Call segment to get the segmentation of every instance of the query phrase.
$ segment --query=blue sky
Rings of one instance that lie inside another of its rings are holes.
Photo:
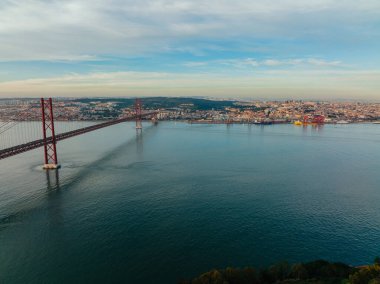
[[[0,97],[49,95],[57,96],[207,96],[224,98],[277,99],[291,98],[298,99],[358,99],[380,100],[380,0],[347,0],[343,1],[323,0],[274,0],[270,1],[246,0],[173,1],[163,0],[107,0],[48,1],[44,0],[2,0],[0,4]]]

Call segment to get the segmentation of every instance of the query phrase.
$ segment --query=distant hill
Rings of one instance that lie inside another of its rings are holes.
[[[165,108],[165,109],[186,107],[186,109],[203,110],[222,110],[226,107],[234,106],[236,102],[231,100],[215,100],[198,98],[194,98],[152,97],[148,97],[146,98],[142,98],[143,107],[147,109],[152,108],[156,109],[159,108]],[[131,98],[79,98],[74,101],[79,101],[84,103],[95,102],[118,102],[118,107],[123,108],[127,107],[131,107],[134,105],[135,99]]]

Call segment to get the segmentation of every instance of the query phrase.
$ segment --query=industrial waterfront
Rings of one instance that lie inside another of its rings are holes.
[[[253,265],[259,267],[286,259],[291,262],[306,261],[321,258],[358,265],[371,262],[380,250],[380,179],[378,172],[380,128],[373,124],[326,125],[318,127],[297,127],[293,125],[215,125],[160,122],[157,126],[145,122],[143,132],[137,135],[132,121],[60,142],[58,150],[62,169],[46,172],[41,169],[42,148],[0,161],[0,282],[7,283],[117,282],[134,283],[175,283],[182,278],[190,278],[213,268]]]

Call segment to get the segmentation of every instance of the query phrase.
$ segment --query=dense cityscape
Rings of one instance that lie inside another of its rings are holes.
[[[324,116],[324,123],[351,123],[376,122],[380,121],[380,103],[356,102],[324,102],[292,100],[286,101],[253,101],[217,100],[193,98],[143,98],[143,110],[159,110],[158,120],[182,120],[194,123],[290,123],[301,120],[305,117]],[[85,99],[58,99],[54,100],[55,116],[56,120],[84,120],[88,121],[113,119],[134,114],[134,99],[128,98],[87,98]],[[21,121],[30,120],[40,120],[40,103],[38,99],[18,99],[10,101],[6,100],[0,100],[0,121],[15,120]]]

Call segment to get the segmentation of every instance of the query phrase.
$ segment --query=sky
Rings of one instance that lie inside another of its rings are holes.
[[[26,97],[55,96],[73,97],[94,96],[204,96],[217,98],[266,99],[305,99],[322,100],[329,99],[380,100],[380,0],[372,0],[204,0],[180,1],[158,0],[64,0],[0,0],[0,97]]]

